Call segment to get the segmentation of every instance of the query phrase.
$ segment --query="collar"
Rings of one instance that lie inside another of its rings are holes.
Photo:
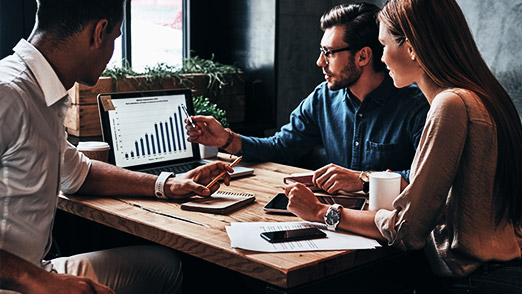
[[[395,89],[392,78],[389,75],[387,71],[386,70],[385,75],[385,76],[383,80],[380,85],[367,95],[365,99],[370,98],[374,101],[379,104],[384,104],[392,92],[392,89]]]
[[[25,63],[34,75],[43,93],[46,104],[48,107],[54,104],[68,94],[67,91],[58,77],[56,73],[45,57],[34,46],[24,39],[21,39],[13,50]]]
[[[384,78],[380,85],[367,95],[362,101],[368,100],[372,100],[381,105],[385,103],[387,99],[392,92],[393,89],[395,89],[392,78],[389,75],[387,71]],[[352,94],[348,87],[343,89],[344,93],[345,100],[349,99],[356,102],[358,106],[362,102]]]

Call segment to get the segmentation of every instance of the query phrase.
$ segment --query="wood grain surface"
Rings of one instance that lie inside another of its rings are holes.
[[[320,251],[313,252],[273,253],[255,252],[231,248],[229,239],[225,229],[232,222],[281,222],[302,220],[294,216],[264,213],[263,206],[276,194],[283,191],[283,178],[293,173],[305,172],[309,170],[273,163],[242,163],[238,164],[255,168],[254,175],[231,180],[231,186],[221,186],[220,190],[224,191],[252,193],[257,197],[255,202],[227,215],[222,215],[181,210],[179,201],[165,201],[149,198],[141,198],[119,197],[113,198],[61,195],[57,208],[76,215],[125,232],[144,238],[252,277],[282,288],[290,288],[314,281],[396,254],[396,251],[386,247],[370,250]],[[132,204],[162,213],[171,215],[198,223],[191,223],[147,211]],[[229,155],[220,153],[217,158],[224,161],[232,161]]]

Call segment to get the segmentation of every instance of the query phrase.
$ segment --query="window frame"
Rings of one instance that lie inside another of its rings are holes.
[[[131,13],[131,0],[125,1],[124,14],[124,18],[122,24],[121,46],[122,62],[121,67],[127,67],[132,68],[132,37],[131,22],[132,18]],[[189,37],[189,26],[190,4],[190,0],[182,0],[182,59],[186,58],[190,56]]]

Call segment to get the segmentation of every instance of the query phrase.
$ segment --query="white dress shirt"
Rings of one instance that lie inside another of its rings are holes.
[[[42,54],[27,41],[21,40],[14,49],[14,54],[0,60],[0,248],[39,266],[45,266],[41,261],[51,246],[51,235],[58,197],[60,189],[65,193],[74,193],[81,187],[88,173],[91,164],[89,159],[77,151],[67,140],[63,123],[70,100],[66,90],[51,66]]]

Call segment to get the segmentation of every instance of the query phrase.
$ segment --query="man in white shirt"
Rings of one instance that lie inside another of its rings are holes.
[[[119,248],[48,261],[43,260],[50,247],[52,229],[59,192],[99,195],[157,196],[161,198],[180,198],[194,193],[206,196],[217,190],[219,185],[212,186],[210,190],[204,186],[223,170],[233,172],[229,165],[219,162],[202,167],[178,177],[166,175],[162,177],[128,171],[102,162],[88,159],[67,142],[63,122],[70,100],[67,91],[76,82],[94,85],[113,54],[114,41],[120,34],[124,0],[38,0],[37,24],[28,40],[21,40],[14,49],[14,54],[0,61],[0,169],[0,293],[6,290],[29,293],[114,293],[174,293],[179,291],[182,277],[179,258],[172,250],[158,246],[146,246]],[[230,183],[227,175],[225,183]]]

